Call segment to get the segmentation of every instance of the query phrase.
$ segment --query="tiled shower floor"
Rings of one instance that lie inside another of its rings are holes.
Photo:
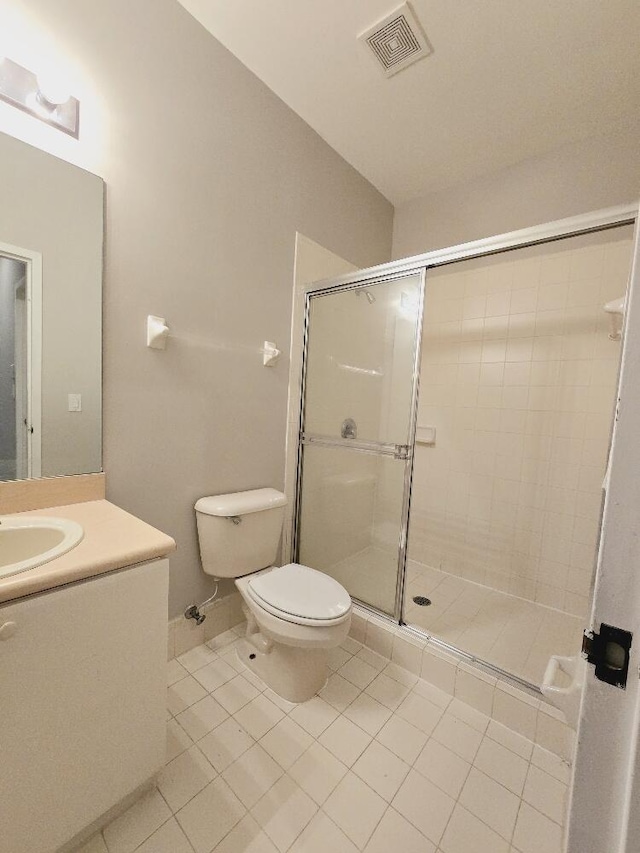
[[[155,788],[81,849],[83,853],[352,853],[386,853],[393,849],[416,853],[559,853],[568,768],[561,760],[466,705],[402,670],[350,639],[330,654],[333,673],[320,695],[297,707],[280,699],[239,662],[235,649],[240,640],[238,631],[230,631],[168,663],[168,762]]]
[[[413,561],[408,561],[404,618],[407,624],[422,628],[430,634],[462,650],[535,684],[540,684],[550,656],[556,654],[569,656],[579,653],[585,621],[570,614],[484,586]],[[326,570],[349,590],[352,596],[385,612],[394,612],[397,555],[378,548],[369,548]],[[412,600],[417,594],[431,599],[431,606],[424,607],[414,604]]]
[[[407,624],[419,626],[440,639],[535,684],[540,684],[550,656],[556,654],[569,656],[579,654],[585,622],[579,617],[460,578],[415,562],[410,562],[408,567],[405,614]],[[414,595],[426,595],[433,603],[425,608],[412,603]]]

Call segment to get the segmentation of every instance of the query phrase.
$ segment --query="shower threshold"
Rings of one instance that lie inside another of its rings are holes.
[[[408,561],[403,624],[420,636],[424,636],[516,682],[537,691],[550,656],[556,654],[566,656],[578,654],[581,647],[584,618],[471,581],[414,561]],[[354,600],[371,612],[397,623],[389,614],[390,604],[394,600],[396,576],[390,570],[390,552],[385,548],[369,547],[325,570],[346,587]],[[424,597],[430,599],[430,605],[424,606],[414,603],[413,597]]]
[[[581,646],[584,618],[532,601],[411,561],[408,567],[404,620],[406,624],[439,639],[447,645],[535,686],[539,686],[550,656],[556,654],[567,656],[578,654]],[[413,603],[412,598],[415,594],[428,595],[433,604],[425,608]]]

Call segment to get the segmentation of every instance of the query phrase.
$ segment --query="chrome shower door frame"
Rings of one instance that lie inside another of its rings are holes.
[[[364,287],[384,281],[420,272],[422,277],[419,317],[419,335],[413,376],[414,390],[411,433],[410,438],[415,444],[420,362],[427,274],[430,269],[465,260],[497,254],[513,249],[533,246],[626,225],[633,224],[638,216],[638,204],[627,204],[545,223],[540,225],[428,252],[312,284],[305,291],[304,329],[300,408],[295,485],[295,504],[293,516],[292,549],[293,559],[297,558],[298,550],[301,475],[302,471],[302,444],[309,323],[309,304],[311,296]],[[403,528],[400,539],[398,564],[399,570],[395,611],[392,617],[365,603],[359,602],[369,611],[402,625],[406,574],[407,545],[413,466],[413,444],[410,448],[411,457],[405,472],[405,489],[402,508]],[[437,647],[454,653],[464,659],[539,694],[539,687],[452,645],[421,629],[408,627],[416,636],[425,637]]]
[[[293,560],[297,561],[299,553],[303,466],[303,450],[305,446],[316,445],[347,448],[351,451],[394,458],[405,462],[400,530],[398,546],[398,562],[393,620],[401,623],[406,573],[407,548],[417,415],[426,274],[426,267],[409,270],[382,272],[372,274],[369,270],[349,275],[347,282],[327,286],[313,287],[306,291],[305,297],[300,410],[295,488],[295,506],[293,514],[292,547]],[[406,445],[332,438],[305,433],[305,418],[311,299],[348,291],[357,292],[371,286],[406,278],[412,275],[419,275],[419,296],[416,323],[416,333],[413,359],[409,426]],[[372,612],[389,618],[388,614],[356,598],[357,603]]]

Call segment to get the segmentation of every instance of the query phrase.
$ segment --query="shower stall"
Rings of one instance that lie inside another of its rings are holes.
[[[577,654],[589,604],[599,533],[602,482],[606,469],[620,355],[620,314],[629,276],[635,209],[619,208],[430,253],[306,287],[292,558],[334,576],[363,607],[536,690],[550,656]]]

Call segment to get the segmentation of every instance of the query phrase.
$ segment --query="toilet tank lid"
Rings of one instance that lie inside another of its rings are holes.
[[[195,511],[208,515],[225,517],[242,515],[285,506],[287,502],[286,495],[276,489],[264,488],[227,494],[203,497],[198,500],[195,505]]]

